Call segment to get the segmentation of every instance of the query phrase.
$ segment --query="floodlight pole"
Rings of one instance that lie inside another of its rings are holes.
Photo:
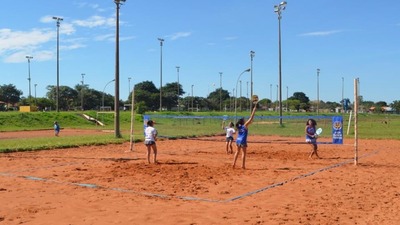
[[[31,56],[26,56],[26,57],[28,61],[28,74],[29,90],[29,105],[32,106],[31,95],[31,78],[30,73],[31,75],[30,70],[30,60],[34,58]]]
[[[251,69],[250,73],[251,71],[250,87],[250,98],[252,98],[253,94],[253,59],[255,55],[255,52],[254,51],[250,51],[251,64],[250,71]],[[253,103],[254,102],[250,101],[250,109],[249,109],[250,111],[250,113],[253,107]]]
[[[344,77],[342,77],[342,113],[344,113]]]
[[[282,11],[286,8],[287,2],[283,1],[278,5],[275,5],[274,8],[274,12],[277,13],[278,17],[278,34],[279,44],[278,42],[279,48],[279,121],[281,127],[283,125],[282,120],[282,82],[281,63],[281,20],[282,16],[281,15]]]
[[[35,87],[34,91],[35,95],[35,106],[37,106],[37,102],[36,91],[37,84],[34,84],[34,89]]]
[[[57,17],[52,17],[55,21],[56,19],[57,33],[57,78],[56,95],[56,111],[59,112],[59,33],[60,21],[63,21],[63,18]]]
[[[131,92],[131,86],[130,85],[131,77],[128,77],[128,90],[129,90],[128,94],[129,92],[128,97]]]
[[[113,0],[116,5],[116,36],[115,34],[116,39],[115,44],[116,44],[115,51],[115,96],[114,109],[115,113],[114,122],[114,129],[116,139],[121,137],[120,128],[120,120],[119,99],[119,71],[119,41],[119,13],[120,5],[126,1],[127,0]]]
[[[272,101],[273,103],[272,98],[272,84],[270,84],[270,95],[271,107],[272,109]]]
[[[83,98],[84,86],[84,79],[85,73],[83,73],[81,74],[82,78],[81,85],[82,83],[81,92],[81,109],[83,112],[84,108],[84,102],[83,100],[84,96]]]
[[[180,104],[179,99],[180,93],[179,78],[179,71],[180,67],[178,66],[176,66],[177,72],[177,93],[178,93],[177,97],[178,109],[178,113],[180,110]]]
[[[288,86],[286,86],[287,91],[286,95],[287,93],[286,98],[286,111],[288,112],[289,111],[288,108]]]
[[[220,76],[220,94],[219,92],[220,96],[220,111],[222,111],[222,76],[223,72],[219,72]]]
[[[192,113],[193,111],[193,97],[194,99],[193,93],[193,89],[194,85],[191,85],[191,94],[192,96],[191,101]]]
[[[162,75],[163,69],[162,71],[163,61],[163,53],[162,55],[163,45],[164,39],[160,38],[158,38],[158,39],[160,43],[160,109],[159,109],[161,113],[162,109]]]

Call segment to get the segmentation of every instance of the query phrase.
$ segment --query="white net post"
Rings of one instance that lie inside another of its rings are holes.
[[[133,151],[134,141],[134,126],[133,128],[135,116],[134,111],[134,87],[132,90],[131,97],[132,95],[131,102],[131,119],[130,136],[130,151]]]
[[[358,83],[359,79],[357,78],[355,79],[354,80],[354,133],[355,131],[354,138],[354,165],[357,165],[358,163],[358,107],[359,103],[358,92]]]

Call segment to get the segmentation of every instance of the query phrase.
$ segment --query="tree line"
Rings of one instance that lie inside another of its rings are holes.
[[[250,103],[249,98],[242,96],[234,97],[229,91],[219,88],[209,93],[207,97],[203,97],[187,95],[180,84],[175,82],[165,84],[161,90],[162,111],[247,111],[250,107]],[[95,110],[99,111],[108,108],[114,111],[114,96],[91,88],[87,85],[76,84],[73,88],[66,86],[59,86],[59,110],[65,111],[76,110]],[[0,111],[16,109],[20,106],[28,105],[35,106],[40,110],[53,110],[56,106],[56,86],[50,85],[46,87],[47,90],[46,97],[38,98],[31,96],[23,97],[23,92],[18,90],[14,84],[0,85]],[[312,101],[302,92],[296,92],[286,100],[282,100],[282,108],[286,111],[315,111],[318,103],[319,110],[326,112],[330,112],[334,111],[338,108],[347,110],[351,110],[351,105],[346,104],[351,100],[345,99],[339,102]],[[144,81],[134,86],[134,101],[135,110],[139,113],[143,113],[147,111],[160,111],[160,89],[156,87],[152,81]],[[372,107],[379,109],[383,107],[392,107],[395,112],[400,112],[400,101],[395,101],[389,105],[383,101],[376,102],[368,101],[364,101],[360,95],[360,107],[362,111],[367,111]],[[271,101],[271,99],[264,98],[260,100],[259,107],[265,110],[272,111],[277,111],[279,106],[278,101]],[[132,91],[126,100],[119,100],[122,107],[130,107],[132,96]]]

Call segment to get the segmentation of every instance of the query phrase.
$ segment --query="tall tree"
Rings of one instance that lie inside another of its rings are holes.
[[[296,92],[292,94],[294,95],[289,98],[291,100],[298,100],[301,102],[299,103],[304,103],[308,104],[310,100],[309,99],[303,92]]]
[[[70,87],[66,86],[59,86],[59,108],[62,110],[69,110],[74,108],[75,104],[74,105],[74,100],[78,99],[78,92]],[[50,85],[46,87],[48,91],[46,95],[47,97],[55,102],[56,100],[56,88],[54,85]]]
[[[145,81],[140,83],[139,83],[134,86],[135,93],[134,97],[135,103],[143,103],[145,104],[140,106],[145,107],[145,110],[157,110],[159,107],[159,91],[156,87],[152,81]]]
[[[228,101],[229,103],[230,94],[229,96],[229,91],[219,88],[209,94],[207,98],[210,105],[209,106],[210,110],[219,110],[220,108],[220,99],[222,102],[222,107],[224,107],[225,103],[223,102]]]
[[[174,107],[177,107],[178,103],[178,83],[176,82],[172,82],[174,83],[168,83],[164,86],[163,87],[163,106],[168,108],[166,109],[169,110]],[[179,95],[182,95],[186,93],[183,90],[181,85],[179,85]]]
[[[308,97],[302,92],[297,92],[293,93],[293,96],[289,97],[288,100],[298,100],[298,102],[294,102],[292,107],[294,107],[298,112],[301,109],[307,111],[309,110],[310,106],[310,101]]]
[[[395,101],[389,105],[395,110],[398,114],[400,111],[400,101],[398,100]]]
[[[2,101],[8,104],[14,105],[19,102],[23,93],[22,91],[17,89],[14,84],[10,84],[6,85],[1,85],[0,88],[0,101]]]

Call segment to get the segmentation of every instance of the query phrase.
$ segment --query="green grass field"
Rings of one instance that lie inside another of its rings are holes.
[[[62,128],[114,130],[114,114],[99,114],[94,111],[87,111],[86,114],[103,122],[105,126],[100,126],[82,117],[80,112],[34,112],[30,113],[12,112],[0,112],[0,152],[36,150],[74,147],[88,145],[96,145],[112,143],[122,143],[130,140],[131,118],[130,112],[120,111],[120,126],[122,138],[115,138],[113,133],[101,133],[95,136],[85,135],[69,137],[61,137],[54,141],[54,137],[40,138],[1,139],[1,132],[14,131],[41,130],[53,130],[53,121],[58,121]],[[217,112],[207,113],[164,113],[149,113],[150,118],[156,121],[155,125],[161,137],[178,138],[215,135],[225,133],[220,126],[224,115],[229,117],[227,121],[236,121],[234,112],[221,113]],[[283,126],[280,126],[276,112],[257,111],[255,121],[250,128],[250,134],[300,137],[304,135],[304,129],[307,118],[315,117],[315,114],[299,113],[284,114]],[[400,139],[400,116],[392,114],[358,114],[358,139]],[[142,115],[135,115],[134,126],[134,141],[139,141],[143,139],[143,120]],[[318,127],[323,127],[326,136],[331,128],[331,117],[339,114],[322,114],[318,115],[327,118],[317,119]],[[349,114],[344,114],[344,138],[354,138],[354,116],[349,127]],[[236,118],[247,117],[249,112],[238,112]]]

